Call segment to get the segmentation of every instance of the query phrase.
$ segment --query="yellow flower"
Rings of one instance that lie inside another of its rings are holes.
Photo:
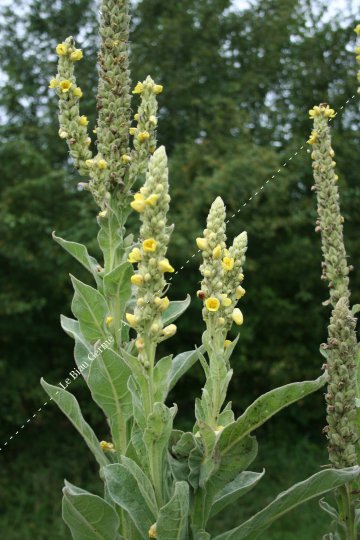
[[[171,324],[163,328],[162,333],[162,334],[167,337],[171,337],[176,334],[177,328],[175,324]]]
[[[314,119],[313,118],[320,115],[320,107],[318,106],[314,106],[313,109],[309,110],[309,115],[310,119]]]
[[[156,523],[154,523],[150,528],[148,532],[148,534],[149,538],[153,539],[155,538],[156,540],[157,536]]]
[[[155,94],[159,94],[163,92],[163,86],[158,84],[155,84],[152,89]]]
[[[75,49],[70,55],[70,60],[73,61],[78,61],[82,59],[83,57],[83,53],[81,49]]]
[[[221,257],[221,246],[218,244],[213,250],[212,255],[213,253],[213,258],[218,259]]]
[[[108,165],[106,161],[107,160],[101,159],[97,161],[98,168],[102,170],[107,168]]]
[[[135,200],[131,202],[130,205],[134,210],[140,213],[144,211],[146,206],[146,204],[144,200],[143,201],[139,200]]]
[[[138,122],[139,120],[139,115],[137,112],[134,116],[134,120]]]
[[[208,311],[214,312],[218,311],[218,310],[220,306],[220,302],[217,298],[213,297],[209,297],[205,302],[205,305]]]
[[[224,257],[222,261],[222,265],[225,271],[230,271],[233,269],[234,265],[234,259],[231,257]]]
[[[155,151],[156,149],[156,146],[151,146],[153,147],[149,147],[149,150],[152,155]]]
[[[105,451],[114,451],[114,447],[113,443],[111,443],[104,441],[102,441],[99,443],[101,448]]]
[[[152,114],[149,118],[149,122],[153,125],[156,126],[158,122],[155,116],[153,115]]]
[[[136,286],[141,286],[143,283],[143,277],[139,274],[135,274],[131,276],[131,283]]]
[[[140,142],[144,142],[150,138],[150,134],[146,131],[142,131],[144,132],[140,132],[137,136],[138,141]]]
[[[241,299],[245,294],[245,292],[246,292],[244,288],[240,286],[239,285],[236,289],[236,297],[237,299]]]
[[[83,93],[80,87],[76,87],[73,91],[73,95],[80,98],[83,96]]]
[[[79,117],[79,124],[82,126],[87,126],[89,122],[86,116],[84,115],[83,115]]]
[[[227,339],[226,341],[225,339],[224,345],[225,350],[227,348],[231,345],[232,341]]]
[[[141,94],[143,92],[144,88],[144,87],[143,83],[140,82],[139,81],[132,92],[134,94]]]
[[[360,24],[357,24],[355,28],[354,27],[354,31],[359,37],[360,35]]]
[[[105,218],[107,215],[107,211],[106,209],[104,210],[99,212],[98,217],[103,218]],[[92,160],[88,160],[86,161],[90,161]]]
[[[142,243],[143,250],[146,252],[154,252],[156,251],[157,243],[155,239],[151,238],[147,239],[145,239]]]
[[[314,130],[312,130],[309,138],[306,143],[311,145],[317,142],[318,138],[318,132]]]
[[[60,87],[63,93],[65,93],[69,91],[72,85],[72,84],[69,80],[65,79],[66,80],[62,80],[59,84],[59,88]]]
[[[235,323],[240,326],[241,325],[243,324],[243,317],[242,313],[239,308],[235,308],[232,313],[232,318]]]
[[[335,110],[330,108],[327,106],[324,111],[324,113],[325,117],[332,118],[334,118],[336,115]]]
[[[162,311],[164,311],[169,307],[170,303],[170,301],[168,297],[165,297],[161,299],[160,307]]]
[[[135,134],[137,130],[138,129],[134,127],[130,127],[132,128],[129,128],[129,134],[133,136],[134,134],[135,136]]]
[[[205,238],[198,237],[197,239],[196,237],[196,241],[197,247],[201,250],[205,250],[207,247],[208,246],[207,241]]]
[[[133,249],[129,254],[128,258],[128,262],[133,263],[137,263],[141,261],[141,254],[140,249],[136,247],[137,248],[133,248]]]
[[[153,206],[151,207],[155,206],[156,203],[159,198],[159,195],[157,194],[151,194],[150,196],[146,198],[145,203],[148,205]]]
[[[64,43],[63,43],[56,45],[56,52],[59,56],[63,56],[67,54],[68,50],[68,46]]]
[[[56,88],[58,85],[58,80],[56,78],[52,78],[49,82],[49,86],[48,87],[52,89]]]
[[[131,156],[126,154],[125,154],[121,156],[121,159],[124,164],[127,164],[131,162]]]
[[[136,193],[134,196],[134,201],[131,202],[130,205],[134,210],[140,213],[144,211],[146,206],[145,198],[143,194],[139,193]]]
[[[232,303],[231,299],[225,296],[224,298],[223,296],[222,302],[221,302],[224,307],[229,307]]]
[[[112,316],[108,316],[105,321],[107,326],[108,326],[112,323],[113,319],[113,317]]]
[[[136,316],[132,314],[126,312],[125,317],[130,326],[135,327],[138,321],[137,320]]]
[[[171,273],[175,271],[173,267],[170,264],[167,258],[166,258],[159,261],[158,266],[159,270],[165,273],[166,272],[167,272]]]

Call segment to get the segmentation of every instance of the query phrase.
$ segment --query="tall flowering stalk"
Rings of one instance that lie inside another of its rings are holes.
[[[316,192],[318,205],[318,217],[315,230],[321,233],[323,260],[322,265],[322,279],[328,282],[330,297],[324,304],[330,304],[333,308],[329,326],[327,343],[322,345],[322,350],[327,359],[326,364],[329,376],[326,398],[327,406],[327,425],[324,430],[329,441],[328,448],[330,462],[337,468],[355,466],[358,462],[356,449],[359,433],[356,423],[356,379],[357,375],[356,362],[357,345],[356,332],[356,320],[350,306],[349,273],[351,269],[348,264],[343,235],[343,225],[344,219],[340,212],[338,184],[338,176],[335,171],[334,151],[331,145],[331,137],[328,121],[335,117],[335,111],[326,104],[321,104],[308,111],[314,125],[308,142],[312,147],[313,170],[315,183],[313,188]],[[347,540],[356,538],[355,511],[355,502],[351,495],[352,484],[340,489],[339,515],[339,525]]]
[[[245,470],[257,455],[257,442],[252,432],[280,410],[323,386],[326,376],[310,381],[289,384],[261,396],[236,419],[230,403],[223,407],[233,371],[230,365],[230,358],[238,339],[229,340],[230,327],[243,324],[243,314],[236,305],[245,292],[242,286],[247,239],[246,232],[237,236],[230,247],[226,247],[224,202],[217,197],[210,210],[204,236],[196,240],[203,256],[201,289],[197,295],[203,302],[203,316],[206,327],[201,347],[159,359],[158,344],[174,335],[177,330],[174,321],[186,310],[191,298],[173,302],[168,298],[166,276],[175,270],[166,256],[173,226],[166,223],[170,200],[167,157],[164,146],[157,149],[157,97],[164,88],[149,77],[136,84],[132,93],[141,100],[132,122],[130,115],[130,86],[128,56],[129,13],[127,1],[103,0],[101,4],[97,139],[97,154],[91,152],[87,118],[79,113],[81,91],[76,82],[73,67],[83,54],[71,37],[58,45],[58,75],[49,83],[59,96],[60,137],[66,140],[75,166],[85,180],[80,185],[91,193],[100,209],[97,218],[99,229],[98,240],[102,255],[100,263],[89,255],[85,246],[54,236],[55,240],[88,270],[95,286],[90,286],[73,277],[74,294],[72,309],[75,319],[62,317],[62,327],[75,341],[75,361],[95,401],[107,418],[108,430],[101,441],[84,418],[74,395],[61,385],[54,386],[42,381],[43,387],[80,433],[96,459],[104,486],[103,498],[65,482],[63,502],[63,517],[75,540],[137,540],[151,538],[162,540],[208,540],[215,537],[207,529],[209,520],[254,487],[264,474]],[[338,470],[323,471],[290,488],[257,514],[234,529],[216,536],[215,540],[233,540],[257,536],[282,514],[304,501],[344,484],[359,474],[357,466]],[[173,426],[178,407],[166,405],[169,392],[198,359],[204,368],[205,380],[201,398],[195,402],[195,421],[192,431],[185,432]],[[126,234],[126,220],[131,210],[139,214],[141,224],[138,238]]]

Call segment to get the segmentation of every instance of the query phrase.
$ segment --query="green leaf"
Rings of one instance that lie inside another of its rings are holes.
[[[173,419],[172,416],[171,411],[165,404],[156,402],[153,407],[153,411],[146,420],[146,428],[144,432],[143,439],[145,445],[149,456],[149,462],[153,464],[157,471],[164,470],[166,466],[166,452],[168,447],[168,443],[171,435]]]
[[[224,488],[227,483],[235,479],[236,475],[243,471],[253,462],[256,457],[258,449],[258,445],[255,437],[247,436],[237,441],[226,453],[222,453],[222,448],[216,444],[211,458],[215,463],[216,466],[209,479],[201,475],[201,485],[204,485],[208,481],[211,487],[212,494],[215,495],[219,490]]]
[[[108,335],[104,326],[105,319],[109,312],[109,309],[104,297],[95,289],[83,283],[72,276],[71,277],[75,292],[72,304],[72,312],[79,321],[80,329],[85,338],[91,342],[95,342],[100,339],[106,339]]]
[[[79,323],[78,321],[65,316],[61,315],[60,319],[63,330],[71,337],[75,340],[74,355],[75,361],[78,368],[87,382],[89,370],[92,359],[93,347],[86,341],[81,332]]]
[[[210,534],[205,531],[199,531],[196,533],[196,537],[195,540],[210,540]]]
[[[72,241],[68,241],[56,236],[54,231],[52,234],[53,239],[66,251],[70,254],[92,274],[97,284],[101,284],[101,279],[98,270],[100,267],[96,259],[89,255],[86,246]]]
[[[74,540],[120,540],[118,530],[120,525],[118,516],[113,507],[100,497],[92,494],[73,485],[66,481],[63,490],[63,519],[70,529]]]
[[[173,495],[168,503],[160,509],[159,516],[157,520],[157,540],[186,540],[188,537],[188,524],[189,502],[189,485],[185,482],[176,482],[175,486],[175,490]]]
[[[104,292],[106,296],[113,297],[119,299],[121,303],[125,305],[131,294],[131,283],[130,279],[133,272],[133,268],[130,262],[127,262],[122,263],[109,273],[104,276]]]
[[[105,480],[110,494],[115,503],[125,510],[128,513],[134,524],[144,538],[148,538],[148,532],[151,525],[156,521],[156,517],[148,505],[148,501],[143,495],[139,487],[137,479],[134,475],[125,465],[117,464],[112,464],[103,469]]]
[[[50,399],[55,401],[61,410],[67,417],[82,436],[88,446],[92,452],[99,465],[102,466],[109,464],[103,452],[100,447],[99,442],[94,432],[87,422],[83,418],[79,405],[74,395],[62,388],[48,384],[44,379],[41,379],[41,385],[50,397]]]
[[[107,216],[99,220],[100,229],[98,235],[98,241],[104,256],[104,268],[105,274],[109,273],[116,265],[116,261],[121,262],[126,246],[124,245],[128,243],[129,238],[122,239],[123,224],[124,224],[131,208],[128,204],[131,198],[129,196],[127,202],[124,198],[122,208],[120,208],[118,204],[116,208],[108,207]]]
[[[196,362],[198,358],[198,351],[203,352],[205,349],[203,345],[197,350],[187,351],[179,354],[173,359],[170,374],[169,391],[175,386],[178,381]]]
[[[121,462],[128,470],[132,474],[136,480],[140,491],[144,498],[147,502],[147,505],[155,517],[157,515],[158,509],[154,490],[152,485],[148,477],[144,473],[142,469],[138,466],[136,462],[129,458],[124,456],[121,457]]]
[[[101,352],[91,363],[88,380],[88,384],[95,402],[100,406],[109,419],[113,440],[116,450],[125,452],[124,443],[126,440],[126,421],[132,416],[132,405],[131,396],[127,384],[131,372],[121,357],[114,350],[108,349]]]
[[[264,423],[279,411],[322,387],[326,382],[327,378],[326,373],[314,381],[309,381],[292,383],[273,390],[263,395],[253,402],[239,418],[234,423],[227,425],[220,435],[217,445],[218,452],[223,456],[232,450],[232,449],[238,442]]]
[[[162,315],[162,320],[164,326],[169,324],[176,320],[188,307],[190,303],[191,299],[190,295],[187,295],[186,299],[182,301],[171,301],[168,308],[164,312]]]
[[[258,483],[265,473],[265,469],[263,472],[259,473],[248,471],[243,471],[231,482],[226,485],[215,497],[211,509],[210,518],[213,517],[227,506],[235,502],[239,498],[246,494],[249,491]]]
[[[241,540],[249,538],[254,539],[258,537],[262,533],[275,521],[294,508],[312,499],[320,496],[339,487],[344,484],[350,482],[359,476],[360,471],[360,467],[349,467],[351,468],[337,470],[331,469],[320,471],[306,480],[299,483],[293,486],[286,491],[279,494],[273,502],[239,526],[233,529],[215,537],[214,540]]]
[[[123,331],[125,326],[122,322],[125,311],[129,300],[131,296],[131,283],[130,279],[133,272],[133,266],[128,262],[124,262],[109,273],[104,276],[104,294],[107,299],[113,319],[113,326],[119,333],[118,340],[121,344]]]
[[[159,360],[156,364],[154,370],[154,384],[155,388],[154,395],[154,401],[161,402],[165,402],[167,396],[169,391],[170,374],[172,366],[172,356],[166,356]]]

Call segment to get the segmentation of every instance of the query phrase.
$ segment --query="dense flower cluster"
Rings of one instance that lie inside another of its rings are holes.
[[[137,270],[131,278],[132,284],[137,288],[135,313],[126,313],[126,319],[129,324],[136,329],[138,336],[135,344],[140,354],[148,340],[156,344],[176,333],[176,326],[172,324],[164,328],[161,315],[169,307],[169,299],[162,294],[166,283],[164,273],[175,271],[166,256],[172,226],[167,226],[166,219],[169,206],[167,157],[164,147],[160,147],[151,157],[145,183],[139,192],[135,194],[131,206],[139,213],[142,224],[140,231],[140,243],[132,249],[128,258],[129,262],[137,264]]]
[[[225,334],[231,327],[233,322],[240,326],[243,322],[243,316],[239,308],[235,308],[237,301],[246,293],[241,284],[244,278],[242,271],[247,245],[247,236],[245,231],[235,238],[232,246],[228,250],[226,246],[225,205],[219,196],[211,206],[207,221],[207,227],[204,231],[204,236],[196,240],[198,248],[202,251],[203,263],[200,268],[203,278],[200,291],[198,291],[198,297],[204,301],[203,316],[205,321],[223,329]]]

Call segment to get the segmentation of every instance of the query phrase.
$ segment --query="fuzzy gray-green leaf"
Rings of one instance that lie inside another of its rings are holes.
[[[171,301],[169,306],[164,312],[162,316],[163,326],[168,325],[176,320],[188,307],[190,303],[191,299],[190,295],[187,295],[186,299],[182,301]]]
[[[146,499],[141,492],[137,480],[134,475],[130,472],[126,466],[119,464],[112,464],[104,468],[104,476],[110,494],[115,503],[125,510],[130,516],[134,524],[141,534],[143,538],[148,538],[148,532],[151,525],[155,522],[156,518],[149,507]]]
[[[103,466],[109,464],[103,452],[100,447],[99,442],[94,432],[87,422],[83,418],[79,405],[74,395],[62,388],[48,384],[48,383],[41,378],[41,384],[52,400],[54,400],[62,411],[68,418],[84,439],[100,466]]]
[[[176,482],[175,487],[175,491],[169,502],[160,509],[159,516],[157,520],[157,540],[186,540],[188,537],[188,524],[189,502],[189,487],[187,482]]]
[[[294,485],[286,491],[281,493],[266,507],[239,526],[227,532],[215,537],[214,540],[241,540],[258,538],[272,523],[297,506],[314,498],[318,497],[343,485],[359,477],[360,467],[350,467],[352,468],[338,470],[332,469],[324,470],[317,473],[304,481]]]
[[[259,473],[248,471],[243,471],[232,481],[225,486],[215,497],[211,509],[210,517],[214,516],[230,504],[234,503],[236,500],[244,495],[254,487],[258,483],[265,473],[265,469],[263,472]]]
[[[120,523],[117,513],[111,505],[98,496],[76,487],[65,480],[65,486],[63,490],[63,519],[68,526],[72,534],[73,540],[120,540],[118,533]]]
[[[71,276],[75,292],[72,304],[72,311],[79,322],[81,331],[84,337],[92,343],[98,340],[106,339],[107,335],[104,326],[105,319],[109,311],[105,298],[95,289]]]

